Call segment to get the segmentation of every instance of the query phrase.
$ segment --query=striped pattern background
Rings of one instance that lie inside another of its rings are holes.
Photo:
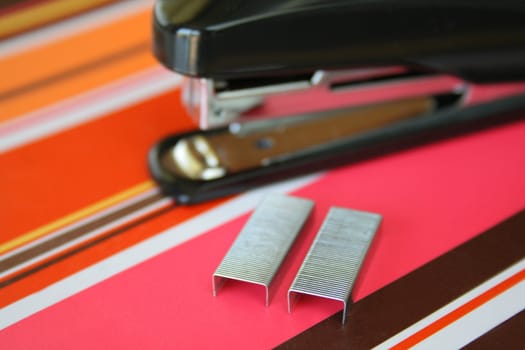
[[[519,210],[525,206],[523,143],[525,136],[524,122],[355,166],[298,179],[235,197],[189,207],[178,207],[171,199],[163,197],[150,179],[146,165],[146,152],[156,141],[173,132],[190,130],[193,126],[180,104],[179,77],[161,67],[150,54],[150,23],[152,0],[107,0],[0,0],[0,329],[0,343],[10,348],[88,348],[103,343],[119,348],[140,344],[147,348],[210,346],[223,343],[236,347],[274,347],[339,310],[340,305],[311,305],[287,315],[284,295],[329,205],[347,206],[384,214],[385,220],[379,251],[356,289],[356,299],[362,298]],[[285,262],[283,281],[270,308],[261,314],[259,292],[233,286],[221,291],[221,301],[211,298],[211,275],[244,222],[247,214],[267,192],[291,192],[317,201],[314,217]],[[525,89],[522,83],[495,88],[478,88],[474,97],[481,99]],[[440,241],[428,243],[435,235],[456,223],[461,215],[465,216],[456,233],[442,232]],[[107,299],[103,314],[91,315],[96,303]],[[127,311],[138,298],[145,304],[129,316]],[[451,200],[444,188],[464,199],[446,206]],[[388,238],[393,231],[402,231],[403,239]],[[85,337],[81,330],[92,329],[94,337]],[[114,338],[112,331],[128,334]],[[170,337],[171,326],[180,331]],[[195,333],[203,328],[207,338]],[[418,206],[416,218],[409,215]],[[157,286],[154,296],[148,286]],[[68,337],[58,330],[66,328]]]
[[[0,43],[0,111],[0,182],[0,220],[1,224],[0,249],[2,256],[0,267],[0,306],[5,306],[104,258],[144,239],[156,231],[132,235],[132,228],[142,221],[162,216],[172,205],[169,199],[162,198],[149,178],[145,164],[147,149],[159,138],[170,132],[192,127],[178,104],[178,78],[159,67],[150,53],[150,1],[90,1],[22,1],[2,7],[0,36],[11,36]],[[161,224],[161,228],[194,216],[211,205],[206,205],[176,214],[177,220]]]

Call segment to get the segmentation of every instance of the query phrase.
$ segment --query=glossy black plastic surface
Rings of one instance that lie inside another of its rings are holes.
[[[519,80],[525,79],[525,0],[280,0],[160,0],[154,6],[154,51],[159,60],[169,68],[186,75],[222,79],[251,78],[263,76],[308,72],[318,69],[326,69],[381,65],[398,65],[411,66],[418,69],[451,73],[476,82]]]

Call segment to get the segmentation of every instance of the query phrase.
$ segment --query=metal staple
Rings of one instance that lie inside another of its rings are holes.
[[[269,286],[291,246],[307,218],[313,207],[313,201],[284,195],[268,195],[256,209],[225,256],[215,272],[212,279],[213,293],[216,297],[218,291],[227,278],[261,285],[266,287],[266,306],[270,305]]]
[[[318,233],[288,292],[288,308],[290,313],[292,304],[298,293],[305,294],[342,301],[344,305],[343,314],[343,324],[346,319],[347,305],[352,288],[367,251],[381,221],[381,216],[377,214],[341,208],[333,207],[329,212]]]

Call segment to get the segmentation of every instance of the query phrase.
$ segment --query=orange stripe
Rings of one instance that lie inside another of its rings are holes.
[[[74,76],[54,84],[49,85],[44,88],[21,94],[7,100],[1,104],[2,112],[0,119],[5,121],[30,112],[37,109],[67,98],[90,90],[148,68],[158,64],[148,51],[143,51],[124,60],[121,60],[105,65],[87,73]]]
[[[79,210],[59,219],[19,236],[12,240],[2,244],[0,244],[0,254],[2,254],[12,250],[20,246],[28,243],[66,226],[95,214],[103,210],[153,189],[155,185],[153,181],[146,181],[124,191],[118,193],[110,197]]]
[[[178,102],[180,97],[179,91],[173,91],[124,109],[53,136],[21,147],[0,155],[0,169],[8,169],[0,172],[0,192],[2,196],[0,203],[0,221],[2,225],[0,244],[11,240],[25,233],[131,187],[150,179],[147,168],[146,155],[151,146],[162,137],[172,132],[190,129],[193,125]]]
[[[35,81],[41,80],[58,73],[72,69],[105,56],[109,53],[118,51],[131,46],[139,42],[145,42],[149,40],[150,34],[150,18],[148,10],[140,12],[81,33],[52,42],[46,45],[19,53],[0,60],[0,71],[2,78],[0,82],[0,93],[33,83]]]
[[[511,288],[525,279],[525,269],[524,269],[505,280],[456,309],[427,326],[393,347],[391,349],[406,349],[410,348],[436,333],[447,326],[494,298],[500,294]]]
[[[183,207],[179,207],[155,217],[140,225],[134,227],[120,234],[113,236],[102,242],[92,246],[68,258],[58,262],[33,274],[28,277],[12,283],[0,289],[0,308],[4,307],[42,289],[54,283],[121,251],[179,223],[183,222],[224,202],[224,199],[211,202],[193,206]]]
[[[2,104],[2,113],[0,121],[6,121],[33,109],[111,81],[130,73],[157,64],[150,53],[147,44],[150,40],[150,16],[149,9],[84,33],[73,36],[44,46],[2,59],[0,61],[0,95],[6,96],[15,93],[14,98],[7,98]],[[81,67],[97,61],[103,61],[105,57],[139,45],[144,44],[145,50],[130,57],[97,69],[91,69],[96,72],[92,77],[90,71],[66,77],[60,76],[65,72],[72,72]],[[45,88],[36,88],[36,93],[31,88],[36,82],[51,80],[55,77],[61,77],[56,82],[47,84]]]
[[[0,38],[12,35],[40,26],[50,23],[57,20],[83,12],[109,3],[115,0],[85,0],[81,1],[61,0],[48,1],[38,3],[25,7],[21,8],[17,11],[9,13],[3,16],[0,22]]]

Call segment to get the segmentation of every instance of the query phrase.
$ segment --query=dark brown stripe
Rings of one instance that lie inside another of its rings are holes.
[[[4,272],[36,257],[79,238],[103,226],[111,223],[125,216],[133,213],[141,209],[162,199],[162,195],[158,194],[154,194],[140,201],[120,209],[107,215],[73,229],[66,231],[61,235],[30,248],[8,258],[0,261],[0,273]],[[6,281],[0,283],[0,288],[10,283],[11,279],[16,279],[18,275],[14,275]]]
[[[0,0],[0,16],[6,14],[22,10],[23,9],[43,3],[53,1],[51,0]]]
[[[525,210],[524,210],[495,227],[447,253],[354,304],[351,309],[345,327],[341,326],[341,313],[332,316],[279,346],[278,349],[368,349],[381,343],[465,293],[524,257],[525,253]]]
[[[525,349],[525,311],[523,311],[501,324],[466,346],[463,348],[470,350],[497,349],[514,350],[512,349],[521,350]]]
[[[173,206],[169,206],[153,212],[137,220],[134,220],[115,230],[110,230],[102,235],[91,241],[89,241],[73,249],[66,251],[59,255],[54,257],[51,259],[40,264],[29,270],[23,272],[7,280],[0,283],[0,289],[38,272],[54,265],[74,255],[86,250],[111,238],[124,233],[133,228],[141,225],[173,209]]]
[[[149,52],[151,44],[148,42],[141,42],[134,45],[92,61],[86,63],[67,70],[30,83],[19,87],[17,87],[0,94],[0,101],[5,100],[40,89],[52,84],[56,84],[63,80],[69,79],[75,76],[88,73],[89,72],[114,63],[125,60],[132,56],[140,54],[144,52]],[[34,57],[36,61],[38,58]]]

